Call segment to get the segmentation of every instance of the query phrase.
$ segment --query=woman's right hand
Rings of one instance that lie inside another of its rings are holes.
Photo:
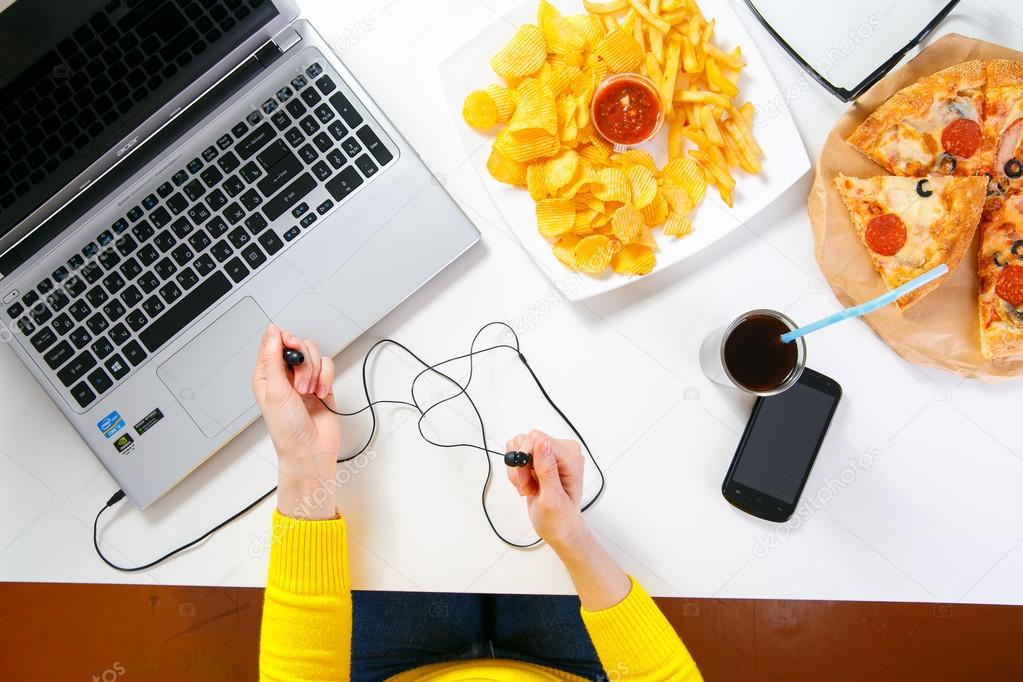
[[[537,429],[525,434],[521,434],[508,441],[507,450],[525,452],[532,455],[532,463],[523,467],[507,467],[508,477],[520,495],[526,497],[529,516],[536,532],[556,550],[577,541],[586,529],[580,511],[583,487],[584,461],[580,446],[577,442],[553,438]]]

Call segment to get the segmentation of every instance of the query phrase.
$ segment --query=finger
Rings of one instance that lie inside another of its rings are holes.
[[[316,394],[319,398],[324,400],[333,394],[333,384],[335,373],[335,368],[332,358],[326,357],[321,360],[320,372],[316,388]]]
[[[283,390],[287,387],[289,382],[283,358],[283,349],[281,332],[275,325],[271,324],[267,328],[262,338],[257,366],[254,375],[254,383],[261,382],[265,383],[266,391],[272,394]]]
[[[533,458],[532,465],[541,492],[559,492],[563,491],[557,459],[553,451],[550,437],[543,436],[535,444],[532,451]]]
[[[510,481],[516,489],[520,496],[532,495],[536,493],[536,483],[532,476],[530,467],[505,467],[507,475]],[[520,434],[507,441],[506,446],[506,452],[523,451],[524,443],[526,438],[526,434]]]
[[[582,491],[584,478],[585,460],[578,442],[565,439],[552,439],[551,444],[557,462],[562,485],[570,497],[577,500]]]
[[[282,339],[284,345],[295,350],[299,350],[303,355],[304,361],[300,364],[291,367],[293,374],[291,382],[295,390],[300,393],[304,393],[303,386],[309,380],[310,374],[310,366],[308,350],[303,340],[288,332],[282,330]]]
[[[308,382],[303,388],[303,393],[308,394],[312,394],[316,393],[318,386],[317,387],[322,367],[322,359],[317,343],[309,339],[303,339],[307,352],[305,364],[309,364],[309,377]]]

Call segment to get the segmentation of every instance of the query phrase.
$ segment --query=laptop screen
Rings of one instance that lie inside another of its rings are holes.
[[[100,0],[0,0],[0,233],[1,237],[119,142],[187,86],[278,14],[271,0]]]

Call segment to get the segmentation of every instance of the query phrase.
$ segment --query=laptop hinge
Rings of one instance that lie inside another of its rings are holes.
[[[300,42],[302,38],[298,31],[292,26],[288,26],[275,36],[273,42],[276,43],[281,52],[286,52]]]

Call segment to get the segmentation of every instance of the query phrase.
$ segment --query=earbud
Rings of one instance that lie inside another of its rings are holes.
[[[532,461],[532,455],[528,453],[519,451],[505,452],[504,459],[506,466],[513,467],[523,467],[529,465]]]
[[[283,353],[283,358],[288,366],[294,366],[302,364],[304,361],[304,354],[300,351],[288,348],[284,348]]]

